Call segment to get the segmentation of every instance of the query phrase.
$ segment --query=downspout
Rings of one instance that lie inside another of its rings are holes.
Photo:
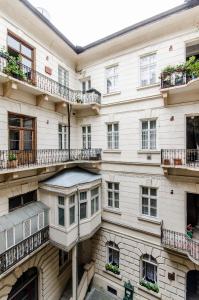
[[[70,162],[70,157],[71,157],[70,153],[71,143],[70,144],[71,140],[70,138],[71,134],[71,115],[72,107],[68,102],[67,108],[68,124],[68,146],[69,156],[69,160]]]
[[[80,239],[80,207],[79,203],[80,205],[79,192],[79,188],[78,185],[76,190],[77,192],[77,209],[78,219],[78,223],[77,240],[76,245],[77,249],[76,262],[77,267],[76,274],[76,299],[78,299],[78,246]]]

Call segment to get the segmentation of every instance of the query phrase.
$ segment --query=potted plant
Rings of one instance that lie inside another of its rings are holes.
[[[21,62],[19,57],[15,57],[9,56],[7,59],[7,65],[3,68],[3,72],[8,75],[20,80],[26,80],[27,78],[27,77],[23,71],[21,67]]]
[[[187,236],[192,239],[193,237],[193,229],[192,224],[188,224],[190,225],[187,225]]]
[[[182,165],[182,159],[180,158],[174,158],[174,165]]]
[[[166,67],[162,70],[161,76],[162,82],[162,87],[165,88],[170,87],[172,84],[171,80],[172,78],[172,73],[173,75],[175,71],[175,67],[174,66],[170,66],[170,65]]]
[[[106,270],[118,275],[120,274],[119,266],[118,265],[114,265],[110,263],[107,263],[105,266],[105,268]]]
[[[168,159],[164,159],[163,161],[163,165],[170,165],[170,160]]]
[[[159,288],[157,284],[158,283],[153,283],[148,281],[144,279],[141,279],[140,281],[140,285],[146,287],[147,289],[157,293],[159,292]]]
[[[15,153],[9,153],[8,158],[7,164],[7,168],[16,168],[18,165],[18,161]]]

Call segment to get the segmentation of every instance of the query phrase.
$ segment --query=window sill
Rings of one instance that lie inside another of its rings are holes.
[[[117,149],[107,149],[102,151],[104,152],[102,153],[110,153],[121,154],[121,150]]]
[[[161,224],[161,220],[153,218],[152,218],[145,216],[138,216],[137,218],[138,220],[147,222],[159,225]]]
[[[113,213],[118,215],[122,215],[121,211],[119,209],[115,209],[107,207],[103,208],[103,211]]]
[[[114,277],[120,280],[122,280],[122,278],[121,274],[118,275],[109,271],[105,269],[104,271],[103,269],[103,272],[109,274],[109,275]]]
[[[158,299],[162,299],[161,293],[157,293],[147,289],[147,288],[144,287],[139,284],[138,285],[138,289],[154,297]]]
[[[158,150],[152,150],[148,149],[150,150],[147,149],[145,150],[138,150],[137,153],[140,154],[159,154],[162,153]]]
[[[112,92],[104,94],[103,93],[103,97],[105,97],[117,95],[121,94],[121,91],[114,91],[116,92]]]
[[[144,86],[140,86],[136,88],[138,91],[141,90],[155,87],[160,86],[160,83],[154,83],[156,84],[152,84]]]

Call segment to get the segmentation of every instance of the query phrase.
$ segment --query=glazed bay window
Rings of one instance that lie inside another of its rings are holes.
[[[68,148],[68,144],[67,133],[68,128],[67,125],[63,124],[58,124],[58,130],[59,146],[59,150],[63,150]]]
[[[119,261],[120,251],[118,245],[113,242],[109,242],[107,245],[107,252],[108,250],[107,257],[108,259],[107,263],[111,264],[115,266],[118,266],[119,268]]]
[[[80,220],[87,218],[87,192],[83,191],[85,192],[80,192]]]
[[[91,149],[91,125],[85,125],[87,126],[82,126],[82,143],[83,149]]]
[[[156,83],[156,76],[157,78],[156,69],[156,63],[157,57],[156,53],[152,53],[154,54],[151,54],[140,57],[140,83],[141,87],[148,86],[146,85],[151,85]]]
[[[69,197],[69,225],[71,225],[75,223],[75,194]]]
[[[99,187],[92,189],[91,192],[91,215],[92,215],[98,211],[99,209]]]
[[[107,182],[108,199],[108,207],[115,208],[119,209],[119,183],[109,182]]]
[[[151,120],[142,120],[141,123],[141,127],[142,141],[141,146],[142,150],[154,150],[157,148],[156,141],[156,120],[152,119],[153,120],[149,119]]]
[[[150,217],[157,217],[157,190],[156,188],[142,187],[141,188],[141,192],[142,210],[142,215]]]
[[[119,123],[111,123],[107,124],[107,139],[108,149],[119,149]]]
[[[62,196],[58,196],[58,225],[65,226],[65,198]]]
[[[106,92],[108,93],[117,92],[118,90],[118,65],[114,65],[116,66],[107,67],[106,70],[106,90],[107,88]]]
[[[152,283],[156,283],[157,281],[157,263],[156,259],[151,256],[152,255],[145,254],[142,258],[142,278],[140,279],[143,279],[147,281]]]

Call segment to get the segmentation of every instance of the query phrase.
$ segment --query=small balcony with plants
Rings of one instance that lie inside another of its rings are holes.
[[[13,91],[19,89],[26,92],[33,94],[35,97],[35,102],[37,106],[39,106],[46,101],[50,101],[54,103],[56,111],[62,111],[64,106],[70,103],[75,111],[85,110],[89,109],[98,114],[99,112],[101,101],[101,94],[96,89],[92,88],[85,92],[83,92],[80,90],[73,90],[62,84],[58,81],[54,80],[49,77],[22,63],[20,56],[13,56],[3,49],[0,49],[0,82],[3,87],[3,95],[9,97]]]
[[[199,83],[199,59],[195,56],[189,57],[185,63],[177,65],[169,65],[164,68],[161,73],[160,80],[161,78],[161,91],[165,106],[172,104],[194,101],[198,101]]]

